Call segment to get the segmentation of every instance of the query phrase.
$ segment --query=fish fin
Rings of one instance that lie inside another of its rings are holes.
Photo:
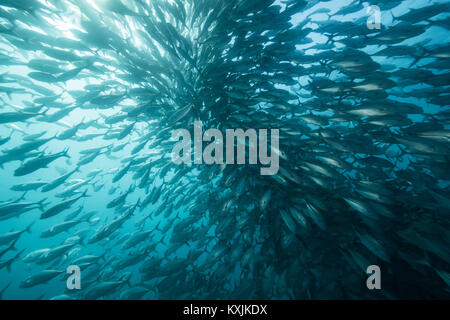
[[[10,281],[0,292],[0,298],[2,295],[12,283],[12,281]]]
[[[19,249],[16,247],[15,248],[16,241],[17,243],[18,238],[10,245],[9,250],[16,251]]]
[[[35,221],[34,221],[30,223],[24,231],[25,232],[30,233],[31,235],[31,231],[30,231],[33,224],[34,226]]]
[[[10,259],[6,265],[6,268],[8,272],[11,272],[11,266],[14,261],[16,261],[17,257],[18,259],[19,257],[26,249],[24,249],[19,252],[18,252],[14,258]]]
[[[120,282],[121,281],[125,282],[128,286],[128,287],[132,288],[132,285],[130,281],[130,277],[128,277],[124,280],[122,279],[126,277],[126,275],[124,275],[120,278]]]
[[[14,260],[15,259],[11,259],[6,265],[6,270],[7,268],[8,273],[11,272],[11,267],[12,263]]]
[[[70,159],[71,158],[68,154],[68,152],[70,148],[71,147],[68,147],[64,149],[63,154],[63,155],[61,156],[66,157]]]
[[[37,203],[41,211],[44,212],[45,210],[44,206],[47,204],[43,204],[45,203],[43,202],[49,198],[45,198],[43,199]]]
[[[27,194],[28,191],[25,191],[22,196],[18,198],[15,202],[18,202],[24,199],[26,194]]]
[[[103,254],[99,257],[99,260],[102,259],[104,260],[105,263],[107,261],[105,257],[106,253],[107,253],[106,250],[105,250]]]
[[[161,222],[161,219],[155,227],[154,230],[156,230],[162,233],[162,231],[159,227],[159,226]]]
[[[20,255],[27,249],[25,248],[23,249],[17,253],[13,260],[14,260],[20,257]]]

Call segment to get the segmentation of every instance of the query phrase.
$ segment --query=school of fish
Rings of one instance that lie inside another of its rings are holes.
[[[450,298],[450,188],[450,58],[450,1],[194,0],[0,0],[0,180],[0,299],[357,299]],[[175,165],[171,160],[173,129],[191,129],[198,119],[205,128],[279,129],[279,170],[276,175],[260,176],[258,164]],[[367,290],[367,266],[379,265],[383,290]],[[66,288],[67,266],[80,266],[81,289]],[[382,17],[379,28],[370,28],[368,6],[378,6]]]

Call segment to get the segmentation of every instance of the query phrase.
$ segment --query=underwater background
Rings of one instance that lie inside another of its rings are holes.
[[[0,299],[448,299],[450,277],[449,120],[450,90],[449,1],[408,1],[138,0],[23,0],[0,0]],[[279,150],[270,149],[280,155],[279,171],[273,176],[260,176],[260,165],[176,165],[171,161],[173,129],[192,130],[195,120],[201,120],[205,129],[280,129]],[[381,267],[381,290],[367,289],[367,266]],[[68,289],[66,269],[73,264],[81,268],[81,289]]]

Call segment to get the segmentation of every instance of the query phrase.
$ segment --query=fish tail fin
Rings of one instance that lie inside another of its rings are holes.
[[[32,222],[28,225],[24,231],[25,232],[32,234],[31,233],[31,227],[34,225],[35,221]]]
[[[106,262],[106,260],[105,256],[107,252],[106,249],[101,256],[100,254],[99,260],[102,259],[103,259],[104,262]]]
[[[11,259],[6,265],[6,268],[9,274],[11,271],[11,266],[14,260],[15,259]]]
[[[326,44],[334,44],[335,41],[333,40],[335,36],[334,34],[329,34],[331,35],[324,35],[328,38]]]
[[[87,244],[88,240],[82,240],[77,244],[84,248],[88,247],[87,246]]]
[[[123,280],[121,281],[124,281],[130,289],[131,288],[133,287],[130,281],[130,277],[127,277]]]
[[[308,83],[312,90],[313,91],[315,91],[317,88],[313,81],[312,80],[308,80]]]
[[[43,202],[45,201],[49,198],[45,198],[41,200],[37,203],[41,211],[44,212],[45,210],[44,206],[47,205]]]
[[[12,259],[11,260],[9,264],[11,265],[13,261],[14,261],[18,258],[19,258],[22,253],[27,249],[25,248],[23,249],[17,253],[15,257]]]
[[[409,66],[409,68],[411,68],[419,62],[422,58],[422,57],[413,56],[414,58],[414,59]]]
[[[63,157],[66,157],[70,159],[71,158],[68,154],[68,152],[70,148],[71,147],[66,147],[63,152]]]
[[[161,241],[162,244],[167,245],[168,243],[168,241],[167,236],[163,236],[160,241]]]
[[[12,283],[12,281],[10,281],[0,292],[0,299],[1,299],[3,294],[9,287]]]
[[[20,201],[24,199],[28,191],[25,191],[22,195],[22,196],[17,199],[16,202]]]
[[[19,238],[16,238],[11,244],[9,247],[9,250],[17,251],[19,249],[15,247],[15,245],[17,242]]]
[[[387,131],[386,129],[386,134],[388,138],[392,139],[393,142],[390,142],[394,144],[398,143],[396,138],[396,134],[389,129]]]
[[[162,231],[159,227],[159,226],[161,222],[161,219],[155,227],[154,230],[156,230],[162,233]]]
[[[87,195],[87,193],[88,189],[86,189],[81,196],[81,198],[86,197],[90,197],[90,195]]]

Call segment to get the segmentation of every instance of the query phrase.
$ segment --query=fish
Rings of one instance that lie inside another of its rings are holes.
[[[7,273],[11,272],[11,268],[13,263],[17,261],[21,255],[26,249],[22,249],[16,254],[12,257],[8,259],[3,259],[5,260],[0,261],[0,270],[4,268],[9,272]]]
[[[41,181],[33,181],[35,182],[31,182],[15,185],[11,187],[11,190],[16,191],[26,191],[37,190],[42,187],[48,184],[47,182]]]
[[[88,263],[94,263],[101,259],[104,259],[104,255],[100,256],[90,255],[86,255],[81,257],[80,257],[74,260],[74,264],[79,265],[77,264]]]
[[[22,166],[15,170],[14,176],[24,176],[34,172],[40,169],[45,168],[52,162],[62,157],[70,158],[68,154],[68,147],[65,150],[58,153],[53,154],[41,155],[35,158],[33,158],[23,163]]]
[[[63,232],[66,232],[71,228],[85,221],[73,220],[69,220],[54,225],[47,230],[43,231],[41,234],[41,238],[47,238],[52,237]]]
[[[15,246],[19,238],[18,236],[17,238],[12,241],[8,246],[0,251],[0,258],[4,256],[4,255],[12,250],[17,250],[17,248]]]
[[[0,290],[0,299],[3,300],[3,296],[4,294],[11,284],[11,282],[7,284]]]
[[[34,286],[46,283],[50,280],[63,273],[65,271],[51,270],[43,270],[39,272],[30,276],[21,283],[20,286],[22,288],[27,288],[34,287]]]
[[[47,138],[49,139],[38,139],[34,141],[30,141],[15,147],[11,149],[2,150],[2,153],[6,156],[10,157],[15,156],[23,156],[23,154],[29,153],[29,152],[37,149],[52,140],[52,138]]]
[[[76,245],[78,243],[63,243],[63,244],[51,248],[47,248],[45,249],[49,249],[44,251],[41,256],[38,257],[38,259],[37,263],[40,264],[48,264],[48,263],[53,261],[56,259],[60,258]]]
[[[38,249],[27,254],[22,259],[24,262],[29,263],[36,262],[48,252],[51,250],[49,248],[45,248],[43,249]]]
[[[31,233],[30,229],[34,222],[31,223],[31,224],[27,226],[24,230],[20,231],[9,232],[4,234],[0,235],[0,245],[4,245],[16,240],[24,233],[27,232],[27,233]]]
[[[32,141],[40,138],[48,132],[44,130],[44,131],[34,134],[28,135],[24,137],[23,138],[24,141]]]
[[[87,190],[85,190],[82,194],[76,197],[67,199],[62,201],[48,209],[44,212],[41,214],[40,219],[46,219],[54,216],[60,213],[65,210],[69,209],[72,205],[73,204],[79,200],[79,199],[87,197]]]
[[[123,285],[125,283],[122,281],[106,281],[94,285],[91,289],[90,287],[88,291],[85,295],[85,299],[90,300],[92,300],[100,298],[112,293],[119,287]]]
[[[103,226],[99,229],[96,232],[88,241],[88,243],[94,243],[104,239],[109,236],[119,228],[132,216],[134,211],[135,211],[136,205],[134,207],[129,209],[126,213],[118,217],[109,223]]]
[[[39,113],[21,112],[2,112],[4,113],[0,113],[0,124],[10,123],[19,122],[23,122],[29,119],[39,116]]]
[[[53,190],[64,183],[68,178],[74,174],[74,173],[79,171],[79,168],[75,168],[75,169],[61,176],[50,182],[44,184],[41,191],[43,192],[47,192]]]
[[[122,247],[123,250],[126,250],[136,246],[138,244],[143,241],[147,239],[153,230],[143,230],[145,231],[141,231],[133,233],[124,243]]]
[[[4,138],[0,138],[0,146],[5,144],[10,141],[13,131],[11,131],[10,135]]]
[[[124,203],[125,200],[128,195],[134,188],[134,187],[130,185],[129,189],[124,193],[119,196],[107,204],[107,208],[113,208],[120,205]]]
[[[13,217],[19,217],[21,214],[32,211],[36,209],[43,211],[45,207],[45,202],[48,198],[45,198],[37,202],[26,202],[20,200],[3,203],[0,204],[0,220],[7,220]]]

